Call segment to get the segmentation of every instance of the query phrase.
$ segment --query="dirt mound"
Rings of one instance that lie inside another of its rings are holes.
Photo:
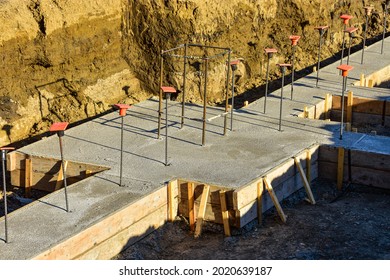
[[[366,1],[276,0],[233,0],[224,2],[184,0],[171,1],[85,0],[9,0],[0,2],[0,49],[2,58],[0,84],[1,109],[0,114],[0,146],[46,131],[49,125],[55,121],[75,122],[109,110],[113,103],[121,102],[132,103],[145,99],[158,92],[160,52],[186,42],[233,48],[233,59],[242,58],[241,74],[237,78],[237,93],[254,92],[258,98],[261,94],[256,88],[264,83],[264,62],[263,48],[274,47],[280,50],[271,63],[290,61],[292,53],[288,36],[293,33],[303,36],[297,48],[296,65],[298,70],[316,64],[318,35],[313,27],[317,25],[330,25],[322,55],[324,59],[331,57],[340,50],[342,34],[342,23],[338,16],[343,13],[353,14],[352,24],[358,27],[360,35],[365,20],[363,7]],[[226,58],[222,57],[210,64],[209,79],[210,103],[222,102],[224,98]],[[192,60],[189,64],[188,87],[189,91],[187,101],[202,102],[202,61]],[[165,65],[164,83],[181,88],[183,64],[181,59],[168,59]],[[370,36],[378,34],[383,30],[382,23],[383,12],[380,1],[372,1],[376,8],[369,22]],[[278,77],[277,69],[273,65],[270,77]],[[197,54],[203,55],[205,51],[201,49]]]

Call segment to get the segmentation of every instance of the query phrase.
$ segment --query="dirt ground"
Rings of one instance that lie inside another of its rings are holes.
[[[352,184],[342,192],[338,192],[335,184],[331,182],[320,179],[311,184],[318,204],[313,206],[304,201],[305,194],[303,190],[299,191],[289,198],[281,203],[288,218],[286,225],[282,223],[275,210],[269,210],[264,216],[263,224],[259,226],[256,220],[241,230],[234,230],[232,237],[224,237],[222,226],[209,224],[204,228],[202,236],[195,240],[185,220],[179,217],[175,223],[166,224],[162,229],[156,231],[123,252],[115,258],[120,260],[177,259],[291,259],[307,260],[338,259],[348,260],[353,259],[390,259],[390,223],[388,218],[390,214],[390,191]]]

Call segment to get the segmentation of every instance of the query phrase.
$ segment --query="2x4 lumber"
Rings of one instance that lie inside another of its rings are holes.
[[[325,120],[328,119],[329,119],[329,110],[331,109],[332,103],[332,94],[331,96],[328,92],[325,96],[324,111],[324,116]]]
[[[187,182],[188,198],[188,216],[189,220],[190,230],[193,231],[195,230],[195,220],[194,201],[194,183],[190,182],[188,184]]]
[[[337,187],[340,191],[342,189],[344,172],[344,149],[343,147],[339,147],[338,149],[338,153],[337,176]]]
[[[347,104],[347,116],[346,121],[347,123],[352,124],[352,120],[353,106],[353,92],[349,91],[348,93]],[[350,131],[350,130],[351,129],[347,130]],[[350,126],[349,127],[350,129]]]
[[[262,180],[257,183],[257,210],[258,224],[262,225],[262,221],[263,203],[263,199],[264,187],[263,180]]]
[[[316,203],[314,197],[309,183],[307,179],[301,164],[299,160],[295,157],[294,156],[294,160],[298,169],[304,184],[305,189],[309,199],[310,203],[314,205]]]
[[[229,213],[227,209],[226,198],[226,193],[225,191],[221,191],[219,192],[221,204],[221,210],[225,236],[231,236],[230,226],[229,221]]]
[[[284,213],[276,195],[275,194],[271,184],[268,181],[267,177],[263,177],[264,183],[269,194],[279,215],[281,219],[285,224],[287,220],[287,219],[286,215]]]
[[[32,182],[33,176],[32,159],[28,158],[25,161],[25,196],[28,198],[32,197],[31,196],[31,189],[33,185],[33,180]]]
[[[177,216],[178,202],[176,198],[177,198],[178,194],[178,182],[177,180],[173,180],[169,182],[167,186],[167,196],[168,206],[167,204],[168,210],[168,220],[169,222],[173,222],[174,221],[176,216]]]
[[[48,260],[63,259],[73,259],[87,251],[97,244],[99,244],[113,236],[117,233],[127,228],[162,207],[164,208],[164,215],[166,219],[167,194],[166,187],[162,187],[151,194],[139,200],[112,214],[88,228],[80,232],[36,256],[32,259],[44,259]],[[117,229],[114,232],[113,229]]]
[[[60,168],[60,169],[58,173],[57,179],[55,187],[55,191],[60,189],[62,187],[64,178],[64,169],[66,174],[67,171],[68,161],[64,161],[64,167],[61,163]]]
[[[203,223],[205,215],[207,202],[210,190],[210,189],[209,185],[204,185],[201,199],[199,208],[198,213],[196,224],[195,233],[195,237],[199,237],[201,234]]]

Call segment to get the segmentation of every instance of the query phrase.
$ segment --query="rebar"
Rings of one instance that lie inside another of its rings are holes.
[[[345,32],[347,27],[345,26],[347,25],[344,25],[343,38],[342,45],[342,49],[341,56],[340,65],[342,65],[343,61],[344,54],[345,44]]]
[[[202,146],[206,145],[205,144],[206,125],[206,119],[207,111],[206,113],[207,103],[207,86],[208,68],[208,58],[206,58],[204,59],[205,63],[205,67],[204,88],[204,98],[203,115],[203,119],[202,138]]]
[[[64,158],[63,152],[63,148],[62,137],[64,134],[64,132],[62,131],[58,131],[60,132],[57,132],[59,139],[60,152],[62,165],[63,178],[64,188],[65,197],[66,207],[66,212],[69,212],[69,207],[67,189],[67,183],[66,170]]]
[[[161,53],[160,62],[160,80],[159,101],[158,118],[158,130],[157,139],[160,139],[161,126],[162,112],[162,89],[161,89],[163,82],[163,73],[164,59],[162,54]]]
[[[228,101],[229,85],[230,67],[229,67],[231,60],[231,52],[230,48],[228,54],[227,69],[226,86],[225,104],[225,113],[226,113],[224,117],[224,136],[226,135],[227,131],[227,125]]]
[[[343,134],[343,129],[344,113],[344,109],[345,105],[344,96],[346,88],[346,83],[347,77],[344,77],[343,75],[342,93],[341,106],[341,114],[340,131],[340,140],[342,140]]]
[[[231,119],[230,130],[233,131],[233,121],[234,115],[233,117],[234,113],[234,94],[235,78],[235,69],[232,64],[232,90],[231,88],[232,93],[232,97],[231,112]]]
[[[370,13],[366,12],[366,19],[364,31],[363,40],[363,44],[361,60],[361,64],[365,63],[364,62],[364,55],[366,43],[366,38],[367,34],[368,22],[369,14]]]
[[[170,93],[167,92],[165,96],[166,98],[166,102],[165,119],[166,117],[165,126],[165,166],[168,166],[168,101],[170,98]]]
[[[292,48],[293,48],[292,64],[292,75],[291,90],[291,100],[293,100],[293,96],[294,84],[294,71],[295,73],[294,69],[295,55],[296,44],[295,46],[294,44]]]
[[[182,95],[183,93],[182,100],[182,111],[181,124],[181,128],[185,127],[184,126],[185,107],[185,102],[186,84],[187,64],[187,44],[184,44],[184,61],[183,78],[183,86]]]
[[[317,69],[316,86],[318,88],[319,79],[319,75],[321,64],[321,54],[322,42],[323,34],[324,36],[326,29],[329,27],[327,26],[322,26],[317,28],[319,31],[319,45],[318,52]]]
[[[121,116],[121,146],[120,151],[121,149],[120,158],[120,181],[119,186],[123,187],[122,186],[122,182],[123,166],[123,138],[124,122],[124,116]]]
[[[6,155],[6,151],[1,149],[2,172],[3,184],[3,190],[4,208],[4,213],[5,231],[5,243],[8,243],[8,215],[7,200],[6,181],[5,163]]]

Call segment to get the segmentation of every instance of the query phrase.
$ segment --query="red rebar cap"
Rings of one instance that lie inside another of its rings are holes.
[[[314,29],[319,30],[324,30],[329,28],[329,26],[316,26],[318,27],[314,27]]]
[[[291,64],[284,63],[280,63],[276,65],[279,65],[277,66],[284,67],[291,67]]]
[[[53,123],[50,128],[50,131],[53,132],[62,131],[66,130],[67,127],[69,123],[67,122],[60,122],[56,123]]]
[[[0,150],[8,151],[15,150],[15,148],[13,147],[0,147]]]
[[[266,54],[271,53],[277,53],[277,50],[273,48],[265,48],[265,52]]]
[[[241,62],[238,60],[233,60],[235,61],[231,61],[230,64],[231,65],[237,65]]]
[[[353,27],[348,27],[350,28],[345,28],[347,29],[343,32],[351,34],[352,33],[356,32],[358,29],[359,28]]]
[[[115,107],[119,108],[119,114],[120,116],[124,116],[126,115],[126,111],[129,107],[130,109],[130,105],[124,104],[116,104],[113,106],[117,106]]]
[[[162,86],[161,89],[164,93],[176,93],[176,89],[174,87]]]
[[[348,76],[348,71],[352,70],[353,68],[352,66],[344,64],[341,65],[336,68],[342,71],[342,76],[344,77]]]
[[[349,20],[353,18],[354,17],[346,14],[344,14],[339,17],[342,19],[343,19],[343,23],[346,25],[348,24]]]
[[[289,38],[290,39],[293,46],[297,45],[298,42],[300,38],[300,36],[296,35],[290,35]]]
[[[371,15],[372,12],[374,8],[373,6],[365,6],[364,9],[365,9],[366,15],[369,15],[367,16]]]

